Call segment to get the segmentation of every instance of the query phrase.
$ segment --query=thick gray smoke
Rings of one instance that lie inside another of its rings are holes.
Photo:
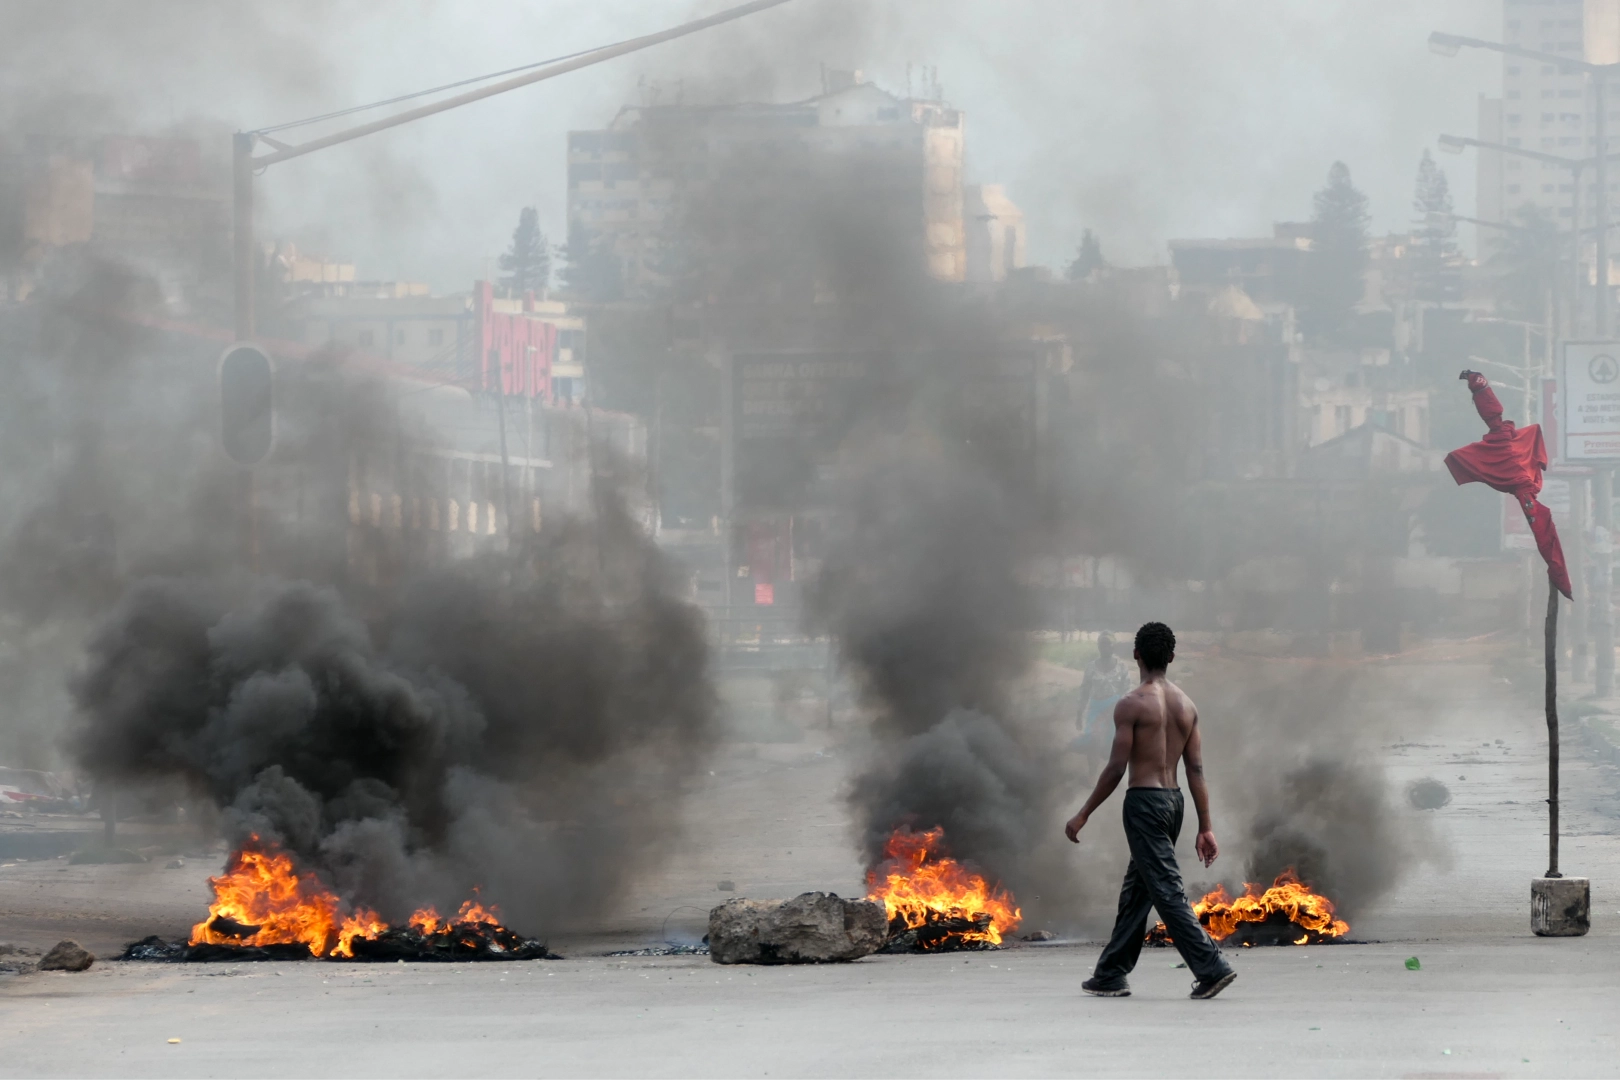
[[[897,446],[888,457],[867,458],[834,510],[838,517],[827,558],[810,596],[812,619],[836,635],[840,653],[873,710],[873,756],[851,790],[868,865],[880,861],[884,843],[895,828],[944,828],[951,851],[1016,885],[1027,879],[1027,856],[1046,831],[1054,783],[1041,737],[1017,724],[1010,685],[1030,662],[1034,604],[1015,574],[1025,511],[983,463],[931,440],[920,446]]]
[[[400,390],[333,353],[279,367],[280,444],[252,481],[219,452],[212,401],[214,343],[144,328],[151,286],[129,270],[88,261],[34,305],[8,313],[5,365],[18,376],[8,415],[38,428],[38,438],[7,442],[6,492],[12,527],[0,540],[0,601],[17,634],[6,671],[21,707],[10,710],[9,743],[51,761],[67,713],[78,721],[64,748],[81,780],[125,793],[127,810],[148,797],[188,798],[236,844],[255,833],[295,852],[348,896],[394,918],[428,901],[452,907],[476,885],[522,929],[544,933],[593,916],[666,849],[677,815],[671,813],[717,734],[702,616],[680,596],[681,585],[606,473],[629,479],[634,470],[604,463],[588,512],[571,517],[562,498],[549,502],[542,532],[513,530],[504,547],[455,558],[443,533],[413,535],[357,526],[358,482],[383,491],[435,457],[438,433],[402,409]],[[559,433],[557,468],[581,470]],[[56,693],[73,669],[71,702]]]
[[[1333,664],[1268,663],[1259,660],[1203,659],[1182,683],[1200,703],[1208,774],[1220,840],[1232,859],[1218,864],[1214,873],[1235,892],[1247,882],[1268,885],[1286,868],[1334,901],[1340,915],[1354,921],[1394,888],[1408,872],[1439,850],[1425,820],[1395,798],[1379,758],[1383,743],[1409,733],[1425,712],[1443,707],[1406,668],[1361,669]]]
[[[1286,869],[1293,869],[1301,880],[1333,899],[1343,916],[1359,914],[1397,883],[1408,853],[1409,839],[1396,828],[1396,812],[1382,770],[1367,762],[1313,758],[1275,778],[1248,830],[1249,851],[1246,880],[1267,885]]]
[[[668,591],[667,567],[620,506],[611,506],[606,519],[559,529],[519,557],[493,557],[450,566],[405,587],[392,609],[368,628],[334,588],[305,583],[259,583],[238,597],[210,583],[171,579],[145,581],[133,588],[89,645],[87,667],[74,690],[84,721],[73,740],[74,755],[90,773],[108,782],[134,783],[178,777],[220,809],[234,844],[253,834],[283,845],[331,876],[345,894],[397,919],[427,900],[451,905],[476,885],[527,926],[549,928],[591,913],[647,862],[668,835],[668,808],[714,738],[714,706],[699,615]]]

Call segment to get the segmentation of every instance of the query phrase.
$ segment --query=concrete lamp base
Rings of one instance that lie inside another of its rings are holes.
[[[1531,894],[1532,907],[1531,920],[1533,933],[1538,936],[1582,936],[1588,932],[1590,925],[1590,881],[1585,878],[1561,877],[1533,879]]]

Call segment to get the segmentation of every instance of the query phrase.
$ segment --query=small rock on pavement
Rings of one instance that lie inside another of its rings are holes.
[[[95,962],[95,957],[73,940],[64,940],[51,949],[38,963],[39,970],[57,970],[77,972],[87,970]]]
[[[808,892],[788,900],[759,901],[733,898],[711,910],[709,922],[710,959],[721,964],[763,964],[812,963],[855,960],[875,952],[887,939],[888,919],[884,905],[873,901],[846,899],[825,892]]]
[[[172,859],[166,864],[165,869],[179,869],[185,866],[184,858],[177,857]]]
[[[1023,936],[1021,940],[1027,942],[1045,942],[1055,940],[1057,936],[1055,933],[1047,930],[1035,930]]]

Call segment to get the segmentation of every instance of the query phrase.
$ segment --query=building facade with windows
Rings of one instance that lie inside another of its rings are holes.
[[[581,404],[585,396],[585,319],[560,301],[525,296],[516,298],[497,297],[491,282],[480,281],[470,293],[446,297],[376,294],[315,297],[298,303],[294,319],[302,326],[301,341],[309,346],[338,345],[365,352],[396,364],[442,375],[446,381],[472,390],[500,390],[509,396],[530,397],[547,404]]]
[[[837,73],[824,94],[797,103],[625,107],[606,129],[569,133],[567,193],[570,232],[580,229],[603,242],[619,261],[627,293],[634,297],[658,286],[681,256],[681,231],[692,226],[686,215],[706,196],[765,202],[757,186],[799,182],[832,174],[854,203],[880,204],[906,221],[930,275],[944,281],[964,281],[968,272],[963,207],[963,115],[936,98],[903,98],[861,80],[859,72]],[[698,213],[715,216],[717,208],[710,204]]]
[[[1576,160],[1597,154],[1595,100],[1586,75],[1554,64],[1503,53],[1501,97],[1479,97],[1479,139]],[[1565,166],[1483,149],[1477,155],[1478,218],[1508,223],[1524,207],[1532,207],[1567,231],[1578,218],[1585,224],[1592,222],[1599,195],[1590,173],[1577,177]],[[1503,44],[1594,63],[1620,62],[1620,0],[1501,0]],[[1608,93],[1608,124],[1611,140],[1620,136],[1620,86]],[[1501,239],[1502,231],[1481,226],[1476,250],[1485,257]],[[1608,178],[1610,215],[1620,214],[1620,168],[1614,168]]]

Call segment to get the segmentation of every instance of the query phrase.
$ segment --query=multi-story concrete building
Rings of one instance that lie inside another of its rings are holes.
[[[1502,97],[1479,97],[1479,139],[1576,160],[1596,155],[1596,122],[1592,90],[1584,74],[1523,57],[1502,54]],[[1501,0],[1503,43],[1549,54],[1598,63],[1620,62],[1620,0]],[[1477,156],[1478,218],[1504,222],[1523,206],[1535,207],[1566,230],[1576,218],[1577,180],[1569,167],[1482,149]],[[1584,225],[1592,222],[1598,197],[1592,175],[1580,176],[1580,219]],[[1611,140],[1620,136],[1620,93],[1610,92],[1607,108]],[[1479,227],[1477,250],[1484,256],[1502,239],[1500,230]],[[1620,210],[1620,169],[1613,169],[1608,180],[1611,216]]]
[[[585,320],[562,302],[530,297],[498,298],[489,282],[478,282],[471,293],[444,297],[383,289],[349,291],[346,295],[311,297],[295,303],[290,318],[301,325],[301,343],[312,346],[336,344],[366,352],[400,365],[433,372],[466,389],[492,391],[563,405],[582,403],[585,393],[584,368]]]
[[[855,203],[875,204],[905,222],[931,276],[944,281],[963,281],[968,271],[963,219],[963,115],[940,100],[899,97],[863,81],[858,73],[846,73],[821,96],[789,104],[742,104],[713,107],[661,106],[625,107],[605,130],[570,132],[568,146],[568,212],[571,232],[578,226],[604,241],[621,262],[626,288],[632,296],[665,279],[670,261],[680,257],[671,234],[696,199],[718,190],[748,198],[758,194],[757,185],[805,175],[804,170],[836,170],[838,182]]]
[[[196,140],[112,135],[90,138],[38,135],[0,146],[0,278],[1,292],[20,299],[32,291],[32,273],[56,251],[80,246],[142,269],[174,294],[204,292],[221,276],[229,257],[229,189],[205,160]]]
[[[1027,258],[1027,235],[1024,214],[1007,196],[1002,184],[985,184],[966,187],[964,199],[964,224],[967,280],[977,282],[1004,281],[1009,273],[1025,266]]]

